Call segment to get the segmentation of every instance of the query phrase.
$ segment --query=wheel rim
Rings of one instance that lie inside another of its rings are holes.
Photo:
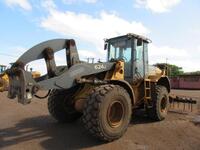
[[[161,112],[166,112],[167,110],[167,99],[164,97],[163,97],[160,104]]]
[[[113,101],[115,102],[111,103],[108,109],[107,116],[107,118],[109,125],[113,128],[119,127],[122,124],[124,116],[124,105],[119,101]]]

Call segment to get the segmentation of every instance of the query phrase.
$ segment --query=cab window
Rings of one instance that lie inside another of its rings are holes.
[[[136,73],[140,75],[142,77],[144,77],[144,45],[143,40],[139,39],[136,39],[136,44],[137,42],[136,47]]]
[[[132,44],[131,40],[127,39],[121,40],[121,38],[119,42],[119,40],[116,40],[112,42],[110,42],[110,45],[108,59],[109,61],[116,60],[123,60],[125,64],[125,68],[124,69],[125,73],[125,77],[130,77],[131,75],[132,67],[131,69],[132,65],[131,66],[132,62],[132,49],[131,42]]]

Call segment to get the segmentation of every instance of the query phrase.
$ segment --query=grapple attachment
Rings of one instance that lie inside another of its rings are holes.
[[[41,43],[35,46],[26,52],[13,64],[11,68],[6,71],[8,75],[9,79],[9,86],[8,97],[11,99],[18,98],[18,102],[24,104],[28,104],[32,98],[40,89],[46,90],[57,89],[68,89],[80,83],[76,81],[82,77],[107,71],[114,67],[115,62],[99,63],[95,63],[91,64],[80,62],[78,54],[76,47],[75,41],[71,39],[55,39],[57,40],[52,40]],[[34,79],[31,73],[24,69],[27,64],[38,59],[44,59],[46,63],[47,74],[43,76]],[[66,49],[66,66],[57,66],[54,57],[54,53],[61,50]]]
[[[54,40],[50,40],[39,44],[30,49],[26,52],[13,64],[11,68],[6,71],[8,75],[9,79],[9,84],[8,97],[11,99],[18,98],[18,102],[22,103],[23,104],[28,104],[34,95],[39,89],[43,88],[42,84],[39,83],[43,81],[50,79],[56,76],[56,73],[60,71],[61,70],[57,69],[54,57],[54,53],[63,49],[66,49],[66,53],[67,53],[66,57],[70,57],[72,59],[67,60],[67,65],[69,66],[73,65],[79,61],[79,59],[76,47],[75,42],[74,40],[60,39],[56,39]],[[34,79],[31,73],[32,72],[25,71],[25,67],[28,63],[39,59],[44,59],[46,63],[47,73],[47,75]]]

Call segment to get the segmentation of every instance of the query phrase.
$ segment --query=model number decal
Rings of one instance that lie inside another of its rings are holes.
[[[97,70],[102,69],[106,69],[106,66],[102,64],[98,64],[100,65],[96,65],[93,67]]]

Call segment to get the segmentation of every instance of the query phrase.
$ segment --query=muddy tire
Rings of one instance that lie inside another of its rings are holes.
[[[50,95],[48,99],[48,108],[49,112],[58,122],[65,123],[69,123],[74,121],[81,117],[82,114],[76,111],[73,106],[68,105],[67,102],[70,98],[66,91],[60,90],[53,90],[50,94]]]
[[[159,85],[158,84],[155,88],[155,90],[152,94],[152,102],[153,100],[152,108],[148,109],[148,111],[147,111],[150,118],[156,121],[160,121],[166,118],[168,110],[169,104],[169,94],[166,87]]]
[[[130,121],[132,112],[132,107],[131,100],[129,95],[125,89],[117,85],[112,85],[108,84],[110,85],[103,85],[95,88],[89,96],[86,102],[84,107],[82,120],[85,127],[92,135],[104,141],[112,141],[117,139],[121,137],[126,131]]]

